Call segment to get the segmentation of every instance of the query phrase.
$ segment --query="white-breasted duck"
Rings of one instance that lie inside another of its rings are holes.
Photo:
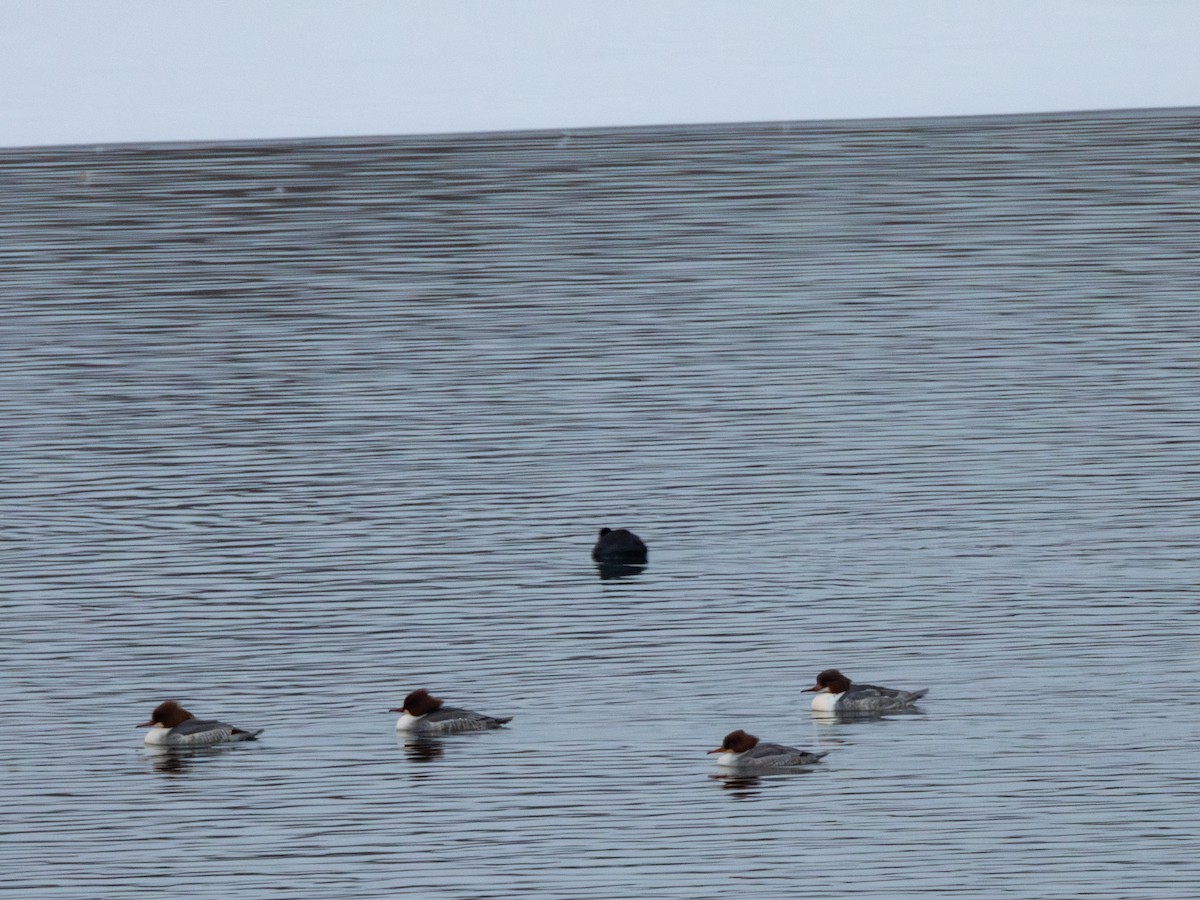
[[[251,730],[239,728],[220,721],[198,719],[174,701],[165,701],[155,708],[149,721],[136,727],[149,727],[144,739],[145,744],[184,747],[202,746],[214,744],[248,741],[256,739],[263,729]]]
[[[856,684],[836,669],[827,669],[817,675],[816,684],[804,692],[817,692],[812,702],[812,709],[821,712],[876,714],[914,709],[914,703],[928,693],[928,688],[912,691],[900,690],[866,684]]]
[[[431,695],[427,689],[420,689],[407,694],[401,707],[389,711],[403,713],[395,726],[398,731],[425,734],[442,734],[486,730],[500,727],[510,721],[512,717],[495,717],[460,708],[445,706],[442,700]]]
[[[780,744],[760,742],[758,738],[740,729],[726,735],[721,746],[707,752],[723,754],[717,759],[717,764],[724,767],[743,769],[793,768],[814,764],[827,755],[829,751],[811,752]]]

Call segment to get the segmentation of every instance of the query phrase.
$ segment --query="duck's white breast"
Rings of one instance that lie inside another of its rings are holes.
[[[156,726],[150,728],[146,733],[144,739],[144,744],[153,746],[164,745],[168,743],[167,739],[171,729]]]
[[[417,730],[423,717],[415,717],[405,711],[396,723],[396,730],[401,731]]]
[[[812,710],[823,712],[833,712],[839,699],[843,696],[843,693],[822,692],[815,695],[812,702]]]

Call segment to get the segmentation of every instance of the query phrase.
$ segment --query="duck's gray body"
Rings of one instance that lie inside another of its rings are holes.
[[[238,742],[255,740],[264,729],[246,730],[215,720],[202,720],[191,718],[170,729],[154,728],[148,732],[146,742],[151,744],[184,747]]]
[[[495,717],[460,708],[444,706],[433,711],[420,716],[404,713],[397,723],[397,730],[420,734],[434,735],[486,730],[500,727],[510,721],[512,717]]]
[[[893,712],[913,709],[915,702],[928,693],[928,688],[914,691],[907,691],[857,683],[838,697],[834,706],[834,711],[840,713],[876,713]]]
[[[811,765],[820,761],[830,751],[810,752],[781,744],[759,742],[749,750],[739,753],[727,753],[718,759],[718,764],[729,768],[748,769],[791,768]]]

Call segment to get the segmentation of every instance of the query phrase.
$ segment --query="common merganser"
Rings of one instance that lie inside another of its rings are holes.
[[[419,689],[407,695],[401,707],[389,711],[403,713],[396,725],[396,730],[427,734],[445,734],[497,728],[510,721],[512,717],[493,717],[465,709],[444,706],[442,700],[433,696],[425,689]]]
[[[639,565],[647,563],[647,547],[639,537],[626,528],[611,529],[607,527],[600,529],[598,539],[592,551],[593,560],[600,563],[612,563],[632,565]]]
[[[927,688],[914,691],[907,691],[863,684],[852,684],[851,680],[835,669],[829,669],[818,674],[815,685],[804,692],[817,692],[812,702],[812,710],[823,712],[852,713],[885,713],[913,709],[916,701],[929,692]]]
[[[149,721],[138,726],[150,728],[143,741],[148,745],[187,746],[198,746],[254,740],[265,729],[246,730],[215,720],[199,720],[174,701],[165,701],[155,708]]]
[[[774,768],[790,768],[810,765],[817,762],[827,755],[828,751],[814,753],[783,745],[772,743],[761,743],[758,738],[742,730],[737,730],[726,735],[721,746],[709,751],[708,754],[721,753],[716,764],[725,767],[747,769]]]

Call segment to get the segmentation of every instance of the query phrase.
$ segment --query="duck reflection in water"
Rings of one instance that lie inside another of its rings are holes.
[[[733,799],[747,799],[762,792],[761,777],[757,775],[743,774],[710,774],[709,778],[719,783],[723,790],[729,791]]]
[[[814,725],[824,728],[834,725],[842,725],[868,723],[875,723],[886,726],[893,718],[908,716],[926,716],[925,710],[918,708],[911,708],[884,713],[853,711],[812,711],[811,716]]]
[[[601,580],[613,580],[627,578],[638,575],[645,571],[646,565],[611,563],[597,563],[597,572]]]
[[[442,741],[434,738],[424,737],[408,737],[401,741],[406,758],[414,762],[431,762],[441,757],[444,752],[444,745]]]
[[[246,748],[236,745],[227,744],[213,746],[184,748],[162,745],[147,745],[145,749],[146,757],[156,772],[169,775],[179,775],[189,772],[198,764],[203,764],[203,760],[239,752],[244,752]]]

